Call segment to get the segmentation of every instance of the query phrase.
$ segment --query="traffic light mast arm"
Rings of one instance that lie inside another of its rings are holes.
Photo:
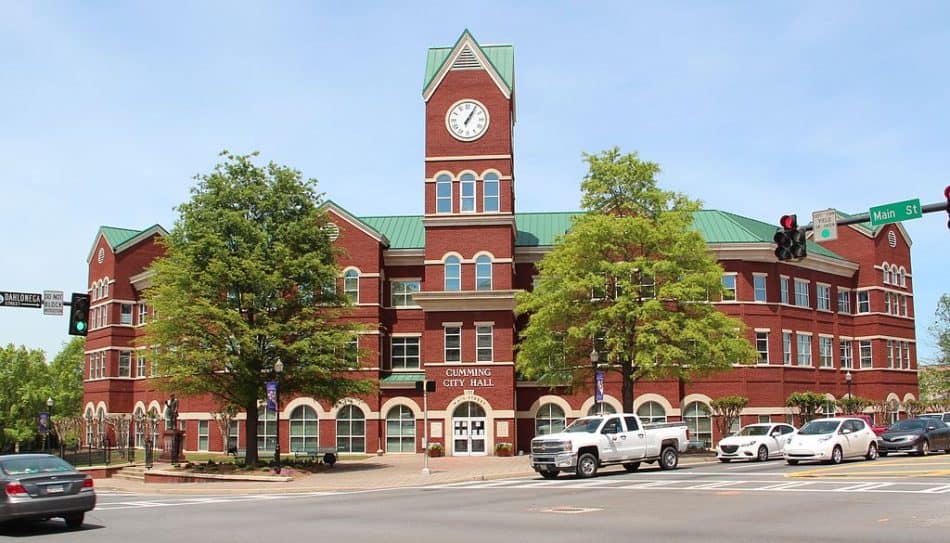
[[[837,220],[836,224],[840,226],[870,222],[870,213],[866,212],[846,218]],[[921,214],[945,211],[950,211],[950,203],[946,202],[938,202],[921,206]],[[813,223],[809,223],[799,228],[806,231],[813,231]]]

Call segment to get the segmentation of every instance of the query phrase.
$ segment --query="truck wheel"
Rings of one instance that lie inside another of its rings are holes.
[[[639,469],[640,465],[640,462],[629,462],[623,464],[624,469],[628,472],[635,472]]]
[[[578,458],[576,468],[576,475],[580,478],[588,478],[596,475],[598,467],[598,459],[593,453],[584,453]]]
[[[542,468],[539,472],[542,477],[546,479],[556,479],[559,474],[559,470],[555,468]]]
[[[667,446],[661,451],[660,464],[661,469],[667,470],[671,470],[676,468],[678,464],[678,452],[673,446]]]

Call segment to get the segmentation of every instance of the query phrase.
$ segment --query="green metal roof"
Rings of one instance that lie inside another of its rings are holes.
[[[384,377],[380,380],[382,384],[412,383],[424,380],[425,374],[421,372],[417,373],[407,373],[401,372],[399,373],[393,373]]]
[[[389,249],[420,249],[424,247],[425,235],[420,216],[378,216],[374,217],[358,217],[359,220],[386,237],[390,241]]]
[[[488,59],[496,73],[501,77],[510,92],[513,88],[514,72],[513,45],[480,45],[466,28],[453,47],[435,47],[428,50],[425,74],[424,78],[423,93],[427,89],[448,59],[452,52],[467,35],[484,56]]]
[[[110,246],[114,249],[123,243],[133,238],[142,232],[142,230],[135,230],[106,226],[102,226],[99,231],[106,239]]]
[[[574,217],[582,214],[578,212],[551,212],[549,213],[520,213],[515,215],[517,229],[516,246],[523,247],[553,246],[559,237],[568,231],[571,226]]]
[[[701,210],[694,215],[693,224],[699,231],[707,243],[774,243],[773,238],[778,226],[727,212],[716,210]],[[815,254],[843,260],[844,258],[816,243],[807,241],[807,251],[811,254]]]

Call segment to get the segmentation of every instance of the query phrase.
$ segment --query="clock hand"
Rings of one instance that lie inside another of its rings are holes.
[[[472,109],[472,110],[466,118],[464,122],[465,125],[467,126],[468,123],[474,114],[475,112],[475,108]]]

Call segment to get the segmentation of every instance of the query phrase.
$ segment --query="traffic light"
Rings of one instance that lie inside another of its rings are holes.
[[[803,258],[807,255],[806,248],[806,240],[805,231],[798,228],[796,215],[783,215],[779,221],[780,229],[776,231],[773,239],[777,245],[774,254],[779,261],[784,261]]]
[[[947,225],[949,230],[950,228],[950,185],[949,185],[947,186],[946,186],[944,191],[944,195],[947,201],[947,205],[946,210],[948,214],[948,221]]]
[[[84,294],[72,293],[69,314],[69,322],[68,335],[86,336],[88,329],[89,301],[89,294]]]

